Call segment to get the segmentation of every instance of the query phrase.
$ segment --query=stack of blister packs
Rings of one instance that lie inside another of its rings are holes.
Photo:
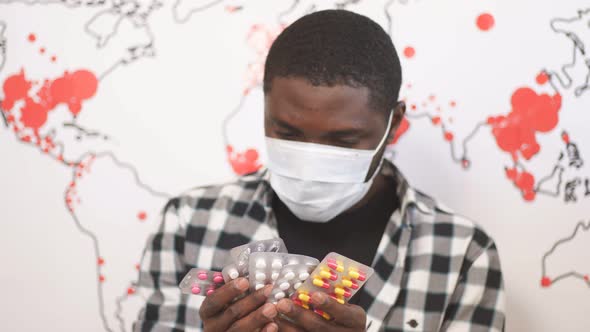
[[[310,305],[311,296],[315,292],[324,292],[340,303],[344,304],[358,291],[373,273],[374,269],[336,253],[329,253],[320,263],[317,259],[307,256],[287,253],[287,249],[282,239],[271,239],[251,243],[230,249],[231,262],[223,268],[221,272],[194,268],[184,277],[179,286],[183,293],[207,296],[225,283],[240,277],[248,278],[250,285],[250,291],[258,290],[269,284],[273,285],[268,301],[274,303],[283,298],[290,298],[297,304],[307,309],[313,310],[328,320],[328,315]]]

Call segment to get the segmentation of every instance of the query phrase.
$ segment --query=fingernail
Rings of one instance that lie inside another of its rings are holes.
[[[263,291],[264,296],[268,297],[270,294],[273,288],[273,286],[272,285],[269,285],[265,286],[265,287]]]
[[[236,280],[234,284],[237,289],[243,291],[247,289],[248,289],[249,285],[248,281],[244,278],[240,278]]]
[[[278,314],[274,305],[270,303],[266,303],[268,304],[265,304],[263,309],[262,310],[262,314],[266,317],[270,319],[272,319]]]
[[[280,300],[277,306],[278,310],[284,313],[288,313],[290,312],[292,308],[292,304],[291,301],[287,300]]]
[[[317,292],[312,295],[312,301],[316,304],[320,305],[325,303],[326,299],[326,298],[325,294]]]
[[[266,329],[266,332],[277,332],[278,330],[278,326],[274,323],[272,323],[268,325]]]

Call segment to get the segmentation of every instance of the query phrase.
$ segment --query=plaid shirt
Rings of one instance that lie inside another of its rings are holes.
[[[395,177],[401,205],[392,215],[385,229],[372,264],[376,272],[358,293],[360,304],[367,313],[367,331],[503,331],[505,322],[503,281],[497,249],[492,239],[471,221],[454,214],[431,198],[409,187],[405,179],[391,163],[387,162],[381,171],[386,175]],[[277,224],[271,205],[273,193],[268,181],[269,173],[263,170],[257,173],[241,177],[235,182],[223,185],[197,188],[169,201],[163,212],[163,220],[157,233],[150,238],[141,265],[138,289],[148,300],[134,325],[134,331],[201,331],[201,323],[198,312],[203,297],[180,294],[178,284],[190,268],[196,267],[220,271],[228,260],[229,249],[252,241],[278,237]]]

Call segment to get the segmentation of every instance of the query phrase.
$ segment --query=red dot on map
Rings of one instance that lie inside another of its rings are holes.
[[[413,58],[415,55],[415,49],[413,47],[409,46],[405,48],[403,52],[405,57],[408,58]]]
[[[413,111],[417,110],[417,108],[416,104],[412,104],[410,107],[412,111],[413,109]]]
[[[586,282],[590,282],[590,276],[588,275],[584,275],[584,279]]]
[[[131,287],[130,286],[127,290],[127,294],[129,295],[133,295],[135,293],[135,289]]]
[[[449,103],[451,107],[455,107],[456,106],[456,102],[454,101],[450,101],[450,103]]]
[[[468,168],[470,165],[470,161],[467,159],[462,159],[462,162],[461,160],[463,168]]]
[[[453,133],[447,131],[447,132],[444,133],[444,136],[445,140],[450,141],[452,141],[454,137]]]
[[[105,279],[104,275],[100,275],[99,277],[99,281],[102,282],[106,281],[105,280]]]
[[[139,270],[140,268],[140,264],[135,264],[135,266],[134,266],[136,270]]]
[[[56,56],[53,56],[50,58],[51,62],[56,62],[57,58]]]
[[[46,48],[41,47],[39,50],[40,54],[44,54],[46,50],[44,49]]]
[[[495,22],[494,18],[491,14],[487,13],[483,13],[477,17],[477,19],[476,23],[478,28],[483,31],[487,31],[491,29],[494,26]]]
[[[32,33],[30,34],[29,34],[27,38],[29,42],[35,42],[36,40],[36,35]]]
[[[431,120],[433,124],[433,125],[437,125],[440,124],[441,120],[442,119],[438,116],[436,116],[431,119]]]
[[[147,213],[144,211],[140,211],[137,216],[140,221],[144,221],[147,217]]]
[[[561,136],[564,143],[569,144],[570,142],[569,134],[567,132],[563,132]]]
[[[551,280],[549,277],[543,277],[541,281],[541,286],[543,287],[547,287],[551,286],[552,281]]]
[[[549,77],[546,72],[540,72],[536,77],[536,82],[541,85],[542,85],[548,82],[549,78]]]
[[[104,259],[101,257],[100,256],[97,260],[97,264],[101,266],[104,264]]]

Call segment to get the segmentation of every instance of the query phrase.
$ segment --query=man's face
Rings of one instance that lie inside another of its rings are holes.
[[[357,88],[344,85],[337,85],[332,87],[311,85],[307,80],[300,78],[286,78],[278,77],[273,79],[271,91],[265,95],[265,118],[264,123],[266,136],[279,139],[313,143],[358,149],[372,150],[376,149],[386,132],[388,116],[369,107],[369,89],[364,87]],[[394,113],[387,140],[391,141],[397,127],[402,119],[405,108],[403,104],[399,104]],[[369,174],[373,172],[383,152],[382,148],[377,154]]]

